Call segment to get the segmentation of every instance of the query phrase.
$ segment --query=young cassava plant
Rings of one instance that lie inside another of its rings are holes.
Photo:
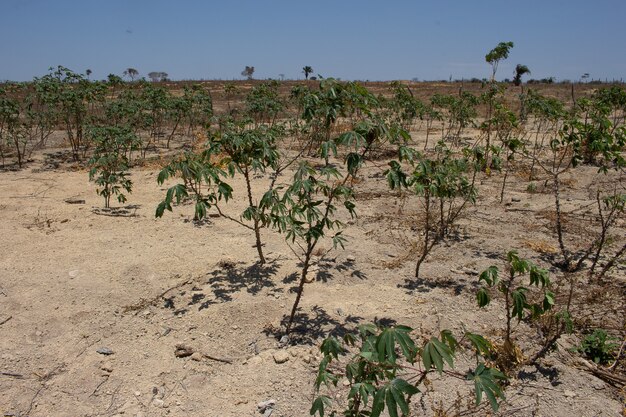
[[[424,393],[419,389],[422,382],[427,386],[429,373],[437,373],[473,383],[476,405],[486,396],[494,412],[499,409],[498,399],[505,398],[499,382],[506,379],[502,372],[485,364],[480,358],[490,356],[493,349],[489,341],[479,335],[467,332],[458,341],[450,330],[443,330],[438,337],[434,335],[420,344],[412,335],[412,329],[406,326],[385,327],[370,324],[359,326],[357,334],[349,333],[341,339],[331,336],[323,341],[320,348],[323,355],[314,386],[318,392],[323,388],[330,389],[347,384],[348,390],[340,415],[351,417],[379,417],[386,409],[388,416],[410,415],[411,397]],[[321,417],[338,415],[330,395],[319,395],[313,402],[310,414]],[[464,373],[453,371],[456,354],[465,345],[476,357],[476,367]],[[343,373],[337,364],[346,364]],[[346,383],[338,385],[342,379]]]
[[[127,155],[130,149],[136,149],[139,145],[139,141],[130,128],[111,126],[103,127],[91,127],[87,133],[95,145],[94,153],[88,164],[90,165],[89,178],[98,185],[97,193],[104,198],[105,208],[110,208],[110,198],[115,195],[120,203],[124,203],[127,199],[123,191],[132,193],[132,182],[129,178],[129,165]]]
[[[479,281],[485,285],[476,294],[478,306],[482,308],[488,306],[492,299],[491,289],[495,290],[503,295],[506,324],[504,339],[502,350],[503,355],[498,362],[505,368],[522,362],[522,355],[513,340],[513,329],[512,325],[514,318],[519,322],[523,319],[536,319],[550,311],[555,303],[555,296],[551,289],[551,284],[548,271],[537,266],[531,262],[520,257],[515,250],[507,253],[507,262],[505,275],[501,277],[501,272],[497,266],[491,266],[480,274]],[[536,287],[539,293],[537,297],[533,297],[530,287]],[[526,275],[528,279],[528,287],[520,282]]]

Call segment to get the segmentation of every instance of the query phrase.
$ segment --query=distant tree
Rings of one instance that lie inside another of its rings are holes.
[[[492,66],[492,71],[491,82],[495,81],[495,76],[498,66],[499,62],[504,59],[507,59],[510,51],[510,49],[514,47],[514,42],[500,42],[497,46],[488,53],[485,57],[486,62]]]
[[[92,74],[92,70],[91,69],[87,69],[85,73],[86,73],[87,78],[89,79],[90,75]]]
[[[304,66],[302,70],[305,76],[305,80],[306,78],[308,81],[309,75],[313,72],[313,68],[310,66]]]
[[[522,64],[517,64],[515,70],[515,75],[513,81],[514,85],[517,86],[521,85],[521,79],[522,75],[526,74],[530,74],[531,72],[527,66]]]
[[[241,73],[241,75],[245,77],[249,80],[252,80],[255,69],[255,67],[253,66],[246,66],[244,70]]]
[[[122,78],[117,75],[113,74],[109,74],[107,77],[107,81],[110,85],[114,86],[122,84],[123,82]]]
[[[128,77],[132,81],[134,81],[135,77],[137,77],[139,73],[138,72],[136,69],[132,68],[127,68],[123,73],[123,75]]]
[[[157,82],[168,81],[168,74],[165,72],[158,72],[154,71],[147,74],[151,81],[153,82]]]

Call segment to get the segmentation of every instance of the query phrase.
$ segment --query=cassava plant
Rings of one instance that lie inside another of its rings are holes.
[[[89,162],[90,167],[89,175],[90,181],[94,181],[98,187],[97,194],[104,198],[105,208],[109,208],[111,197],[115,195],[120,203],[126,202],[126,195],[122,192],[132,193],[132,182],[129,178],[127,153],[129,149],[137,148],[138,140],[129,128],[124,128],[112,126],[103,127],[91,127],[88,131],[88,135],[95,145],[94,153]]]
[[[552,182],[555,207],[555,214],[554,225],[562,258],[561,267],[568,272],[573,272],[581,270],[595,249],[602,251],[605,243],[601,238],[605,231],[600,233],[600,240],[596,239],[583,250],[575,252],[567,247],[564,225],[564,215],[561,204],[562,182],[561,178],[565,173],[589,160],[589,145],[593,142],[593,161],[598,167],[599,172],[607,173],[609,169],[622,170],[626,165],[622,152],[625,130],[617,128],[613,129],[612,124],[607,113],[599,110],[589,117],[595,119],[595,122],[579,119],[580,114],[576,112],[567,115],[561,124],[556,136],[550,138],[548,156],[543,158],[541,153],[525,151],[525,155],[533,161],[534,166],[540,167]],[[588,105],[582,98],[578,104],[584,108]],[[603,244],[597,247],[599,243]]]
[[[386,172],[388,183],[391,189],[398,189],[405,188],[410,190],[420,198],[423,206],[420,225],[423,230],[423,235],[415,271],[415,277],[419,278],[420,268],[433,247],[445,239],[467,204],[475,202],[476,192],[474,185],[475,175],[471,181],[467,175],[472,166],[466,158],[455,158],[451,152],[441,141],[437,150],[437,156],[433,159],[429,159],[411,152],[402,152],[400,162],[394,161],[389,162],[390,168]],[[409,162],[413,171],[405,173],[401,162]]]
[[[342,340],[332,336],[323,341],[320,348],[323,355],[315,382],[316,390],[338,391],[338,386],[347,385],[347,394],[317,395],[309,413],[320,417],[342,415],[348,417],[379,417],[386,410],[386,414],[392,417],[411,415],[411,398],[416,395],[425,395],[425,391],[420,390],[420,385],[429,386],[428,375],[435,373],[473,383],[476,405],[480,404],[485,395],[495,413],[499,407],[498,400],[505,398],[500,384],[506,379],[502,372],[487,365],[481,358],[490,357],[494,350],[489,341],[482,336],[468,332],[458,341],[450,330],[443,330],[438,337],[434,336],[422,341],[413,336],[411,327],[402,326],[384,327],[370,324],[359,326],[357,334],[348,333]],[[461,349],[472,352],[476,358],[476,367],[463,373],[454,370],[454,360]],[[333,399],[339,399],[337,406],[333,405]]]
[[[520,257],[516,251],[511,251],[506,255],[507,260],[506,271],[501,275],[500,269],[496,266],[491,266],[480,274],[479,281],[485,285],[476,293],[478,307],[484,308],[491,303],[493,289],[500,293],[504,298],[504,308],[506,324],[503,344],[500,350],[502,356],[498,358],[498,363],[506,367],[523,362],[523,355],[515,343],[513,336],[513,322],[516,318],[518,323],[523,319],[534,320],[551,311],[555,303],[555,296],[551,289],[551,283],[548,271],[537,266],[531,262]],[[527,287],[521,282],[525,277],[529,278]],[[538,295],[531,292],[531,287],[536,287]],[[551,345],[539,350],[544,354]],[[563,313],[562,318],[569,317],[568,313]],[[537,354],[532,361],[538,359]],[[555,337],[550,342],[556,342]]]
[[[353,191],[348,182],[352,175],[342,175],[338,169],[332,166],[315,167],[305,161],[301,161],[291,183],[280,197],[276,191],[274,199],[282,204],[276,204],[271,212],[273,224],[281,231],[285,233],[285,237],[293,252],[302,263],[300,277],[295,300],[286,327],[286,334],[290,333],[297,310],[306,284],[313,255],[321,239],[329,236],[335,249],[338,245],[343,247],[345,239],[342,235],[344,224],[337,217],[337,210],[340,205],[344,207],[351,216],[355,216],[355,206],[353,200]]]

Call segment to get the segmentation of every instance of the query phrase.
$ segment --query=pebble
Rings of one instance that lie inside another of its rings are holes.
[[[113,368],[111,363],[109,362],[105,362],[105,363],[101,365],[101,370],[102,370],[109,373],[113,371]]]
[[[346,259],[348,262],[352,262],[356,261],[356,258],[354,256],[350,255],[346,257]]]
[[[268,409],[272,409],[275,405],[276,404],[276,400],[274,399],[271,399],[257,403],[257,407],[260,412],[264,412]]]
[[[572,398],[576,396],[577,394],[575,392],[567,390],[564,391],[564,396],[570,398]]]
[[[164,406],[165,405],[163,400],[156,398],[152,400],[152,405],[158,408],[163,408]]]
[[[275,363],[280,364],[287,362],[290,358],[290,355],[285,350],[281,350],[274,353],[273,356]]]
[[[194,349],[181,343],[177,343],[175,349],[175,356],[179,358],[187,357],[192,355],[194,353]]]
[[[106,347],[102,347],[96,350],[97,353],[108,356],[108,355],[112,355],[114,353],[110,348]]]
[[[203,360],[203,355],[199,352],[195,352],[190,356],[191,360],[199,362]]]

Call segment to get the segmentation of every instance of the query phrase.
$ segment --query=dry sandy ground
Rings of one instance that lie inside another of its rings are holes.
[[[530,241],[556,246],[542,211],[551,206],[550,194],[526,194],[526,181],[513,177],[506,196],[507,205],[497,203],[496,179],[484,179],[478,204],[470,208],[460,227],[458,239],[436,248],[423,267],[423,279],[406,289],[405,282],[413,277],[414,257],[402,262],[407,249],[401,236],[411,236],[409,229],[396,220],[401,201],[388,191],[380,168],[367,168],[356,199],[359,218],[348,225],[346,250],[331,251],[320,263],[316,282],[306,285],[295,344],[283,347],[273,334],[291,307],[298,263],[280,235],[264,231],[269,265],[258,268],[252,233],[226,219],[212,218],[200,227],[190,222],[192,207],[180,207],[156,220],[153,213],[166,188],[156,185],[156,170],[133,169],[134,191],[126,208],[113,216],[99,209],[103,205],[85,171],[67,169],[44,170],[40,159],[20,172],[0,172],[0,335],[0,412],[13,416],[258,416],[257,402],[276,399],[273,416],[306,416],[311,405],[320,338],[328,334],[339,334],[362,323],[385,319],[408,325],[427,335],[447,327],[459,333],[463,327],[494,336],[504,323],[499,302],[480,312],[475,305],[476,277],[470,273],[501,262],[504,253],[514,247],[543,266],[548,266],[531,247]],[[620,416],[624,407],[618,391],[590,374],[567,364],[571,356],[564,348],[550,354],[541,368],[527,367],[508,389],[500,415],[531,416]],[[470,390],[463,381],[434,378],[435,391],[414,399],[415,415],[432,415],[432,405],[452,406],[458,392],[465,397]],[[597,180],[592,169],[572,180],[576,188],[565,205],[581,207],[594,201],[587,188]],[[183,342],[202,354],[183,358],[175,357],[175,347]],[[228,211],[235,214],[244,207],[239,194]],[[85,200],[85,204],[68,204],[64,200],[71,197]],[[468,415],[488,415],[485,406]],[[113,352],[110,356],[98,353],[103,347]],[[563,337],[562,346],[571,346],[572,340]],[[345,395],[343,385],[333,395]],[[623,269],[613,274],[623,280]],[[413,199],[404,206],[410,211]]]

